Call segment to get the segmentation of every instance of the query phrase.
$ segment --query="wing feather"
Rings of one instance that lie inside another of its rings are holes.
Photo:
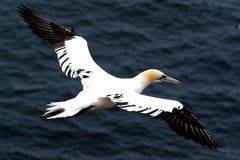
[[[49,42],[53,46],[59,62],[60,67],[67,77],[74,78],[80,77],[84,88],[87,88],[92,83],[103,80],[107,78],[114,77],[107,73],[95,63],[91,56],[88,48],[87,41],[76,33],[73,28],[71,31],[39,15],[30,9],[23,5],[21,5],[17,8],[20,15],[28,25],[28,26],[32,31],[35,34],[43,40]]]
[[[178,109],[174,108],[172,112],[164,112],[164,111],[160,114],[157,117],[166,122],[170,127],[171,128],[180,135],[185,137],[187,139],[191,139],[195,142],[201,144],[202,146],[206,146],[211,149],[213,148],[217,149],[219,146],[216,142],[213,137],[203,126],[198,120],[192,113],[190,110],[186,108]],[[179,120],[175,121],[176,117]]]
[[[197,143],[201,144],[202,146],[206,146],[211,149],[220,147],[216,142],[212,136],[203,126],[198,120],[192,113],[189,109],[183,107],[181,103],[177,101],[158,98],[151,97],[143,95],[136,93],[131,93],[129,94],[125,94],[119,97],[115,96],[110,97],[115,104],[119,107],[124,110],[137,112],[153,116],[166,122],[169,126],[172,129],[180,136],[187,138],[185,139],[190,139]],[[120,105],[124,103],[124,108]]]

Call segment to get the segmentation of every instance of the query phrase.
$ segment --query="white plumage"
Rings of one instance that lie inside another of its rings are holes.
[[[44,40],[48,42],[53,46],[61,68],[65,75],[71,78],[77,78],[79,77],[83,86],[83,90],[74,98],[66,101],[58,102],[53,102],[49,104],[43,117],[47,119],[62,118],[74,116],[78,113],[113,107],[117,107],[127,111],[143,113],[160,119],[164,121],[175,131],[180,135],[202,145],[211,148],[217,148],[218,145],[209,133],[201,124],[192,113],[179,102],[177,101],[152,97],[141,94],[145,87],[152,83],[164,82],[180,83],[179,81],[167,76],[159,70],[151,69],[144,71],[132,78],[121,79],[109,74],[97,65],[91,57],[86,40],[75,32],[73,29],[71,31],[44,18],[23,5],[20,5],[18,11],[28,25],[32,32]]]

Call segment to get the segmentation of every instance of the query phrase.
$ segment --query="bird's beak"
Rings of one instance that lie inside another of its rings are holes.
[[[168,76],[167,76],[163,78],[162,77],[161,81],[171,83],[177,83],[175,84],[180,83],[181,83],[181,82],[175,79]]]

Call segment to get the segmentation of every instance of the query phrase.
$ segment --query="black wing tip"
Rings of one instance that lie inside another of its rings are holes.
[[[34,11],[32,10],[25,5],[24,4],[20,4],[19,6],[18,4],[17,10],[21,15],[28,12],[28,13],[32,13]]]
[[[54,46],[61,46],[64,41],[67,40],[71,39],[75,36],[79,36],[79,34],[77,34],[73,28],[71,31],[57,24],[56,24],[41,16],[36,12],[30,9],[23,4],[20,4],[18,7],[17,11],[18,11],[20,15],[23,19],[28,25],[28,26],[32,31],[35,34],[43,40],[48,42]]]
[[[17,7],[18,10],[22,10],[29,9],[23,4],[19,4]]]
[[[209,145],[203,144],[205,145],[200,144],[205,148],[207,148],[211,150],[218,150],[222,147],[218,144],[216,143],[213,145]]]
[[[220,145],[216,143],[215,145],[210,148],[211,147],[206,147],[212,150],[218,150],[222,147]]]
[[[211,149],[216,149],[217,151],[217,149],[222,147],[216,142],[211,134],[205,129],[204,130],[205,134],[206,132],[205,139],[208,140],[209,143],[204,144],[207,145],[205,146]]]
[[[19,4],[18,7],[18,9],[25,9],[23,8],[27,9],[29,8],[25,6],[27,5],[21,4]]]
[[[191,139],[193,142],[198,143],[204,147],[211,149],[216,149],[220,148],[220,145],[218,145],[212,136],[205,128],[192,113],[188,108],[184,107],[181,109],[173,109],[172,112],[163,112],[156,117],[160,119],[166,121],[170,128],[176,132],[179,136],[182,136],[187,139]]]

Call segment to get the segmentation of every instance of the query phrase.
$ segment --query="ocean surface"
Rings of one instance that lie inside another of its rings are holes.
[[[240,67],[240,0],[161,0],[105,0],[101,1],[93,0],[26,1],[6,0],[1,2],[0,11],[0,114],[0,160],[170,160],[214,160],[240,160]],[[44,120],[40,117],[44,112],[47,103],[74,98],[82,88],[80,80],[67,78],[61,71],[51,46],[32,34],[17,13],[17,6],[22,3],[35,10],[42,15],[57,23],[70,28],[74,27],[88,42],[91,53],[96,62],[109,73],[119,77],[133,77],[144,69],[156,68],[183,82],[181,85],[175,85],[163,83],[150,85],[143,94],[159,97],[179,100],[191,109],[208,130],[213,134],[216,140],[222,147],[218,150],[210,150],[178,136],[162,121],[145,115],[123,111],[118,109],[103,110],[84,114],[68,119]]]

